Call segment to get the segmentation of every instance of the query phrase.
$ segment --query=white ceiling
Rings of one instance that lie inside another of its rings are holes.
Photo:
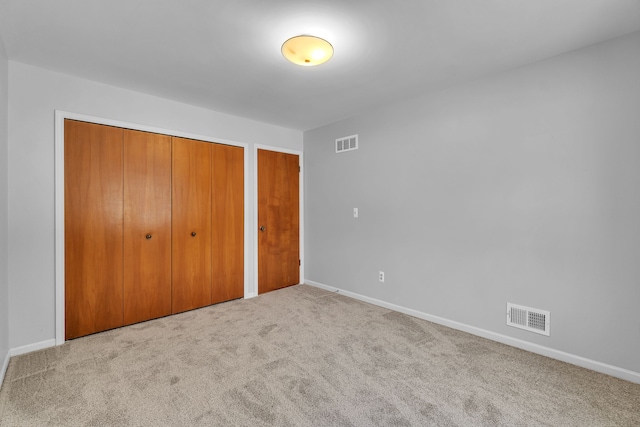
[[[0,0],[0,31],[9,59],[98,81],[294,129],[305,130],[346,118],[370,107],[457,84],[622,35],[640,30],[640,0],[226,0]],[[336,51],[331,61],[313,69],[288,64],[280,52],[280,46],[290,36],[310,33],[330,40]]]

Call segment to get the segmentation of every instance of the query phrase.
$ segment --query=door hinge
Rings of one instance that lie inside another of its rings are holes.
[[[299,258],[299,266],[301,266],[301,261]]]
[[[299,166],[299,172],[301,172],[301,166]]]

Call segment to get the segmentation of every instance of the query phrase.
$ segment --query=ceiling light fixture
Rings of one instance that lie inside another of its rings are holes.
[[[284,57],[292,63],[303,66],[315,66],[323,63],[329,60],[333,55],[333,46],[325,40],[314,36],[300,35],[289,39],[283,43],[281,50]]]

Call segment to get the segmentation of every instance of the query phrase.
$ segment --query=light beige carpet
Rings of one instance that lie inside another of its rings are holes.
[[[478,425],[640,426],[640,386],[560,362],[301,284],[248,300],[235,301],[74,340],[62,346],[12,358],[0,395],[0,426],[370,426],[474,426]]]

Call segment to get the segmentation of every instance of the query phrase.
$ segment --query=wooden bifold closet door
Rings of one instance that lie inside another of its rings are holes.
[[[211,304],[211,151],[209,143],[181,138],[173,138],[172,189],[172,238],[173,242],[172,261],[172,312],[176,313],[201,307]]]
[[[124,325],[131,324],[171,314],[171,138],[165,135],[129,130],[124,130]]]
[[[69,120],[65,120],[65,318],[66,340],[77,337],[242,297],[244,293],[244,148]]]
[[[244,292],[244,148],[218,144],[211,144],[212,156],[212,256],[212,304],[243,297]]]
[[[118,128],[66,120],[65,125],[65,275],[65,309],[66,338],[70,339],[123,325],[123,165],[123,130]]]

